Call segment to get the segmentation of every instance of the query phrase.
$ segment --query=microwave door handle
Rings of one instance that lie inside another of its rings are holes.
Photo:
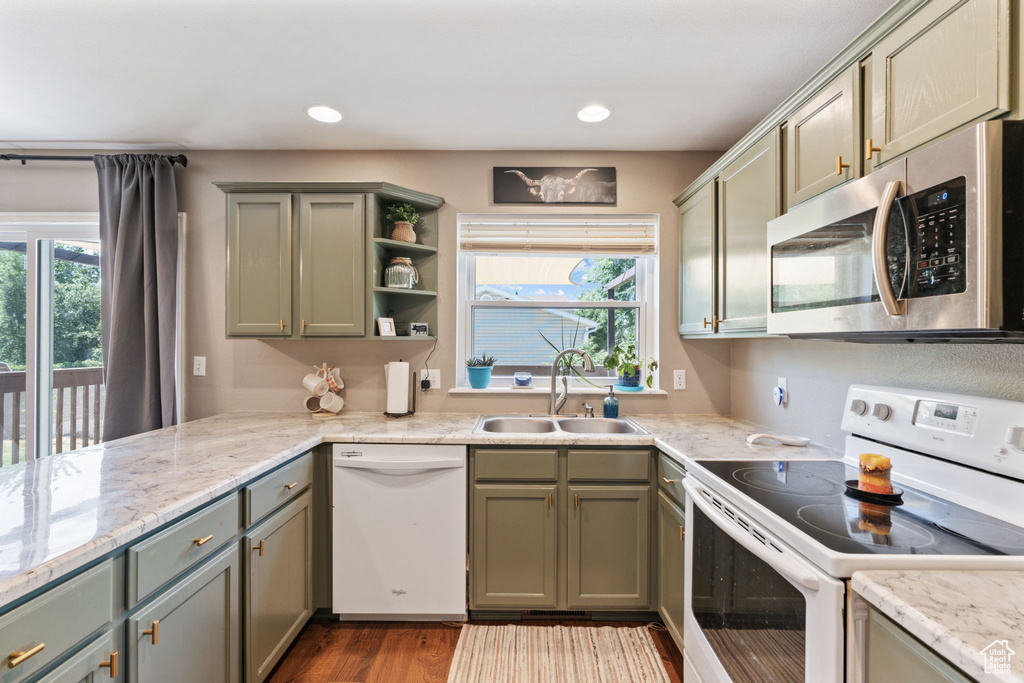
[[[719,528],[726,533],[734,540],[786,578],[810,591],[817,592],[819,588],[819,579],[815,572],[791,555],[770,550],[744,532],[734,533],[733,523],[712,506],[702,499],[697,487],[687,477],[683,483],[690,500]]]
[[[873,272],[876,285],[882,303],[888,315],[893,316],[903,315],[905,310],[905,302],[898,300],[892,287],[889,275],[886,250],[889,225],[889,216],[896,199],[902,192],[902,181],[895,180],[887,183],[883,191],[882,197],[874,219],[872,238],[872,252]]]

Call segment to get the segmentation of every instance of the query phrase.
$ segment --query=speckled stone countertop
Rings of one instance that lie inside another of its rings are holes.
[[[423,414],[392,420],[379,414],[345,413],[322,421],[301,413],[238,412],[225,414],[0,469],[0,603],[2,607],[234,489],[323,442],[407,443],[619,445],[656,446],[682,462],[702,458],[808,458],[839,457],[834,451],[818,447],[750,446],[744,440],[757,426],[718,416],[642,416],[634,418],[651,435],[574,435],[561,433],[544,435],[472,434],[479,416],[466,414]]]
[[[858,594],[946,659],[972,677],[982,681],[1024,681],[1024,571],[856,571],[852,577],[852,587]],[[1007,641],[1007,647],[1017,653],[1009,658],[1010,672],[998,675],[985,673],[986,656],[981,652],[996,641]]]

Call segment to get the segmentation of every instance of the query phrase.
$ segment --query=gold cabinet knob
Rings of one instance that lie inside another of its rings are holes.
[[[264,545],[265,541],[261,540],[257,545],[253,546],[252,551],[258,551],[258,556],[262,557],[264,554]]]
[[[9,655],[8,668],[12,669],[18,666],[45,649],[45,643],[41,643],[27,650],[12,652]]]
[[[865,142],[865,160],[869,161],[872,159],[874,152],[879,152],[883,150],[879,147],[873,146],[873,138],[868,138]]]
[[[115,651],[110,654],[110,661],[100,662],[99,666],[105,668],[110,668],[110,678],[117,678],[119,669],[118,663],[119,659],[119,653]]]
[[[201,538],[194,538],[193,542],[195,546],[200,547],[212,540],[214,536],[212,534]]]
[[[153,645],[157,645],[159,640],[159,620],[153,620],[151,623],[151,628],[143,631],[142,635],[147,635],[151,636]]]
[[[844,164],[842,160],[842,155],[837,156],[836,165],[836,175],[843,175],[843,169],[850,167],[850,164]]]

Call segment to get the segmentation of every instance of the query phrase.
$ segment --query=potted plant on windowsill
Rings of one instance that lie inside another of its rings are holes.
[[[486,389],[489,384],[493,365],[496,361],[495,357],[483,354],[479,357],[472,357],[466,360],[467,372],[469,380],[470,386],[475,389]]]
[[[603,364],[606,369],[615,369],[619,377],[619,386],[627,388],[640,387],[640,383],[645,370],[647,371],[646,384],[648,388],[653,388],[654,372],[659,367],[656,359],[646,359],[639,357],[634,344],[630,344],[623,347],[617,346],[606,357]]]
[[[416,234],[414,231],[414,224],[418,221],[420,217],[415,207],[407,203],[396,203],[388,206],[386,215],[386,219],[393,222],[394,226],[390,239],[411,243],[416,243]]]

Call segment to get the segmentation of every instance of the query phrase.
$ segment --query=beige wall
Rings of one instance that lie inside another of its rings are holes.
[[[439,339],[430,365],[441,369],[444,390],[452,386],[455,369],[455,220],[459,212],[592,212],[594,207],[496,206],[491,203],[491,166],[500,165],[569,166],[599,165],[617,167],[619,203],[608,212],[661,214],[659,337],[662,387],[670,385],[673,369],[687,370],[687,390],[660,396],[623,396],[623,413],[728,413],[730,405],[730,350],[729,343],[681,342],[676,332],[677,284],[677,245],[673,197],[718,157],[718,153],[522,152],[430,152],[190,151],[188,168],[177,170],[180,210],[188,213],[186,354],[207,356],[207,376],[186,379],[186,415],[192,419],[235,409],[300,410],[304,393],[298,381],[314,362],[340,364],[346,384],[346,410],[384,411],[383,364],[409,352],[409,347],[369,341],[275,341],[225,340],[224,335],[225,199],[213,181],[385,181],[446,197],[440,216],[440,269],[454,275],[443,279],[439,288]],[[95,173],[90,163],[47,162],[24,165],[0,163],[0,211],[97,211]],[[533,412],[545,409],[546,398],[521,396],[488,398],[448,396],[447,391],[432,391],[422,396],[422,411]],[[404,358],[420,368],[430,346],[415,344],[417,352]]]
[[[839,428],[847,389],[854,383],[882,385],[961,393],[1024,401],[1024,346],[972,344],[863,344],[772,339],[752,339],[732,341],[731,395],[733,415],[773,427],[783,433],[802,435],[836,447],[842,447],[844,435]],[[779,377],[787,377],[790,396],[788,406],[776,407],[770,395]]]

